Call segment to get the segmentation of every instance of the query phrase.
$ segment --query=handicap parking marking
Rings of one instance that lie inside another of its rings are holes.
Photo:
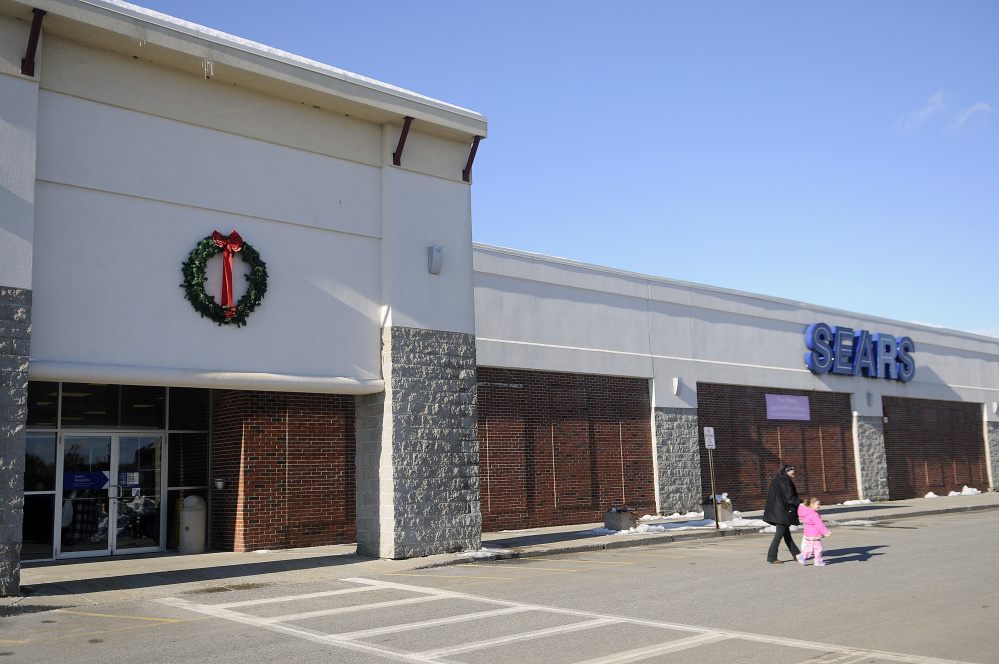
[[[645,661],[668,653],[689,650],[721,642],[741,641],[802,650],[819,654],[801,661],[811,664],[849,664],[866,658],[906,664],[969,664],[964,662],[894,652],[864,649],[776,636],[654,620],[650,620],[492,598],[457,591],[363,578],[347,578],[340,581],[357,586],[334,591],[250,600],[225,604],[202,604],[179,598],[167,598],[158,601],[165,605],[334,647],[381,657],[389,660],[421,664],[441,664],[459,662],[453,656],[530,641],[539,641],[572,633],[618,625],[644,627],[689,634],[650,645],[578,661],[573,664],[625,664]],[[363,641],[370,638],[414,630],[430,630],[439,627],[531,612],[557,615],[574,621],[537,630],[537,620],[527,620],[531,627],[510,634],[466,642],[428,650],[399,650]],[[492,608],[450,616],[338,633],[328,633],[291,623],[321,616],[354,613],[427,602],[448,600],[470,602]],[[266,604],[324,599],[364,591],[360,590],[392,590],[413,594],[402,599],[283,614],[279,616],[261,617],[238,610]]]

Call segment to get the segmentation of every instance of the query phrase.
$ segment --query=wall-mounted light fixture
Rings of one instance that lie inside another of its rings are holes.
[[[674,377],[672,382],[673,394],[678,396],[682,386],[682,379],[679,377]]]
[[[213,479],[213,485],[216,490],[224,490],[229,479],[224,477],[223,477]]]
[[[994,402],[992,403],[993,413],[995,414],[999,414],[999,402]]]
[[[873,405],[873,397],[874,397],[873,393],[869,392],[866,393],[867,401],[867,405],[870,409]]]
[[[427,247],[428,253],[428,270],[430,274],[439,275],[441,270],[443,258],[443,247],[438,245],[432,245]]]

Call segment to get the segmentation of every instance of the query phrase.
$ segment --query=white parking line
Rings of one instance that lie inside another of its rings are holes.
[[[297,613],[273,617],[260,617],[232,610],[233,608],[346,594],[358,589],[350,589],[231,603],[222,605],[200,604],[177,598],[159,600],[168,605],[238,623],[250,625],[314,642],[379,656],[390,660],[420,664],[442,664],[443,658],[457,654],[615,624],[627,624],[695,633],[688,637],[581,661],[575,664],[625,664],[725,640],[749,641],[824,653],[805,661],[809,664],[847,664],[868,658],[911,664],[969,664],[964,662],[885,651],[861,649],[766,635],[610,615],[482,597],[466,593],[360,578],[349,578],[341,581],[359,584],[360,589],[392,589],[412,593],[417,596],[404,599]],[[545,629],[525,631],[510,635],[421,652],[402,652],[359,641],[367,637],[487,618],[499,615],[535,611],[582,618],[577,622]],[[328,634],[283,623],[314,617],[368,611],[375,609],[443,599],[453,599],[500,606],[504,608],[438,619],[395,625],[341,634]]]
[[[353,640],[388,634],[458,623],[484,619],[528,611],[529,610],[522,607],[509,607],[499,609],[417,622],[400,624],[377,628],[337,634],[338,639]]]
[[[576,664],[627,664],[640,661],[662,654],[693,648],[706,644],[725,640],[731,638],[724,634],[711,632],[702,634],[642,648],[617,653],[607,656],[587,660]]]
[[[377,590],[375,586],[360,586],[360,587],[304,594],[302,595],[274,597],[219,604],[213,605],[219,608],[233,608],[247,606],[253,606],[271,603],[276,603],[292,601],[299,601],[309,599]]]
[[[485,649],[501,645],[542,638],[553,635],[579,631],[621,622],[614,619],[595,619],[588,621],[580,622],[505,636],[456,646],[415,653],[419,656],[435,659],[465,652]]]
[[[366,604],[311,611],[263,618],[259,619],[262,624],[272,624],[347,613],[384,608],[443,600],[444,596],[423,596]]]

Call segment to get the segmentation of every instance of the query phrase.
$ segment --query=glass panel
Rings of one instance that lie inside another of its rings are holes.
[[[198,433],[178,434],[174,433],[169,436],[169,472],[168,487],[197,486],[208,486],[208,433]]]
[[[172,490],[168,491],[167,513],[167,527],[168,531],[167,544],[168,549],[179,549],[179,533],[180,517],[182,502],[185,497],[195,495],[203,498],[207,503],[208,497],[208,493],[207,489],[197,489],[193,490]]]
[[[26,439],[24,485],[24,492],[39,491],[55,491],[56,485],[56,433],[37,433],[27,432]]]
[[[109,428],[118,426],[118,404],[119,385],[110,385],[71,383],[64,383],[62,397],[62,427],[98,427]]]
[[[165,398],[166,388],[162,387],[123,385],[121,389],[121,426],[127,428],[150,428],[161,429],[165,428]]]
[[[26,425],[32,427],[55,427],[57,423],[58,397],[58,382],[46,382],[28,381],[28,397]]]
[[[121,497],[117,499],[117,514],[115,550],[133,548],[158,547],[160,542],[160,502],[162,437],[148,436],[119,436],[119,449],[117,483],[121,488]]]
[[[209,427],[210,390],[206,389],[184,388],[170,388],[169,429],[174,430],[202,430],[207,431]]]
[[[55,502],[55,494],[46,495],[28,495],[24,497],[24,510],[22,532],[21,560],[49,559],[53,557],[53,525]]]
[[[108,549],[108,531],[109,505],[107,495],[110,473],[111,441],[110,436],[67,436],[64,440],[64,462],[63,491],[61,511],[61,552],[70,552]]]

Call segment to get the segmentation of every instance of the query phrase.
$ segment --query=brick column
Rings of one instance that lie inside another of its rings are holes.
[[[700,457],[699,453],[697,409],[681,408],[655,408],[655,446],[659,510],[660,514],[683,513],[700,510],[702,497]]]
[[[889,500],[889,495],[887,479],[888,474],[885,447],[885,437],[882,417],[854,415],[854,443],[857,468],[857,479],[859,490],[859,498],[875,501]]]
[[[25,425],[27,414],[27,396],[31,298],[31,290],[0,288],[0,596],[16,595],[19,591],[23,506],[23,479],[25,456]]]
[[[357,473],[358,553],[367,556],[399,559],[479,548],[481,539],[481,527],[475,385],[476,381],[474,335],[412,328],[394,327],[382,329],[382,363],[386,392],[357,397]]]

